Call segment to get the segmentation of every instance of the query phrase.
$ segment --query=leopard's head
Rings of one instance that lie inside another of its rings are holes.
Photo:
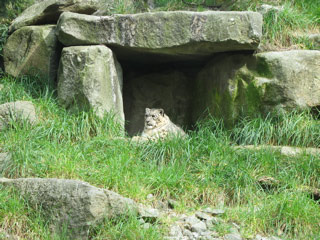
[[[147,129],[149,130],[157,128],[157,127],[162,125],[162,123],[165,123],[167,119],[166,118],[163,109],[159,109],[151,108],[153,109],[146,108],[145,113],[145,129]]]

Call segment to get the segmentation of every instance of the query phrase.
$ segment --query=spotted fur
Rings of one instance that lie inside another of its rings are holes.
[[[137,140],[149,140],[153,140],[164,139],[171,135],[185,137],[186,133],[179,127],[173,123],[171,121],[167,115],[165,114],[163,109],[152,109],[146,108],[145,115],[145,124],[144,129],[141,135],[142,136],[134,139]]]

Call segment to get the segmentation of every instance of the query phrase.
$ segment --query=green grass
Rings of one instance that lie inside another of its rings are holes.
[[[291,113],[275,116],[268,115],[266,118],[246,119],[243,120],[232,129],[231,135],[233,140],[239,144],[254,145],[261,145],[265,144],[274,145],[286,145],[302,147],[320,147],[320,135],[319,120],[317,120],[317,114],[313,114],[310,112],[291,112]]]
[[[290,2],[286,2],[283,6],[284,7],[283,11],[279,12],[271,11],[264,16],[264,36],[263,43],[266,44],[268,43],[273,45],[277,48],[300,48],[311,49],[315,48],[314,44],[308,40],[306,33],[310,32],[311,33],[315,32],[319,33],[319,23],[320,15],[314,15],[310,8],[310,12],[302,8],[298,4],[294,5],[294,4]],[[318,6],[314,8],[320,8],[320,4],[318,1]]]
[[[138,218],[132,216],[128,218],[121,218],[109,220],[105,220],[104,222],[99,225],[95,227],[90,229],[89,238],[94,240],[117,239],[136,239],[153,240],[157,240],[162,239],[162,232],[159,225],[154,227],[145,229],[139,222]]]
[[[35,211],[29,207],[28,203],[23,199],[12,189],[7,189],[0,187],[0,239],[6,239],[1,236],[5,234],[1,230],[5,230],[6,234],[22,237],[24,239],[52,239],[50,235],[48,226],[42,217],[40,211]]]
[[[171,139],[167,141],[140,145],[113,138],[122,135],[121,127],[114,122],[114,117],[110,115],[101,120],[90,113],[70,114],[58,105],[55,92],[38,78],[27,77],[13,78],[0,73],[0,83],[5,87],[0,93],[0,104],[18,100],[30,100],[36,105],[40,121],[38,125],[32,127],[25,123],[14,123],[12,127],[0,133],[0,150],[12,152],[14,162],[4,171],[4,177],[12,178],[25,177],[50,177],[80,179],[98,187],[107,188],[142,203],[149,203],[146,196],[151,193],[156,198],[152,201],[173,199],[178,202],[176,212],[191,212],[203,206],[223,207],[227,210],[222,223],[215,228],[217,232],[224,234],[228,232],[228,222],[236,222],[240,225],[242,235],[249,238],[258,233],[265,235],[278,235],[284,239],[316,239],[320,234],[320,220],[319,202],[312,200],[308,194],[300,190],[302,185],[320,189],[320,156],[303,155],[296,157],[287,157],[270,150],[253,151],[249,150],[233,150],[232,145],[261,144],[284,145],[304,147],[320,147],[320,124],[310,112],[295,112],[274,117],[270,115],[265,118],[244,119],[231,129],[225,129],[221,121],[210,118],[198,123],[196,128],[187,139]],[[314,49],[314,47],[302,33],[319,31],[320,1],[307,0],[279,1],[280,5],[285,5],[282,13],[270,12],[264,19],[264,30],[263,44],[274,50],[281,48],[293,48]],[[0,189],[0,227],[10,233],[26,239],[64,239],[63,236],[50,237],[46,220],[14,191]],[[90,230],[91,239],[161,239],[166,226],[156,225],[149,229],[144,229],[135,217],[120,219],[107,220]],[[181,1],[157,0],[155,10],[177,10],[182,9],[204,11],[207,7],[186,5]],[[136,2],[135,6],[128,5],[128,0],[117,0],[113,12],[120,13],[147,11],[146,6],[141,2]],[[247,0],[234,5],[232,1],[225,1],[223,7],[227,10],[255,10],[262,1],[256,0]],[[257,180],[262,176],[271,176],[279,181],[279,187],[266,191]],[[0,23],[0,53],[7,36],[8,22]],[[19,0],[17,7],[12,7],[10,20],[22,10]],[[220,1],[205,1],[209,5],[214,5]],[[190,3],[200,3],[201,1],[185,0]]]
[[[5,177],[13,178],[24,177],[48,177],[67,178],[84,180],[95,186],[107,188],[142,203],[148,203],[147,195],[151,193],[156,197],[154,201],[172,199],[178,202],[176,212],[191,212],[203,206],[224,207],[227,211],[223,219],[225,223],[232,221],[241,224],[242,234],[247,237],[257,234],[276,235],[280,230],[284,239],[313,239],[320,234],[319,220],[320,216],[319,203],[309,198],[307,193],[300,192],[301,186],[320,187],[320,156],[303,155],[295,158],[283,156],[278,152],[266,151],[233,150],[232,146],[236,144],[269,144],[320,147],[320,124],[309,113],[294,113],[277,117],[268,117],[264,119],[245,119],[232,129],[225,129],[221,121],[213,119],[207,119],[198,124],[194,132],[189,132],[189,139],[171,139],[166,141],[141,145],[113,138],[122,135],[120,127],[114,123],[112,116],[106,116],[104,120],[99,120],[91,113],[70,114],[59,106],[54,92],[41,83],[41,79],[28,77],[16,78],[1,76],[0,83],[4,85],[4,90],[0,92],[0,103],[18,100],[30,100],[36,105],[40,121],[38,125],[31,127],[27,124],[15,124],[0,134],[0,149],[12,152],[14,161],[4,173]],[[13,201],[1,200],[1,226],[8,231],[10,223],[20,227],[9,230],[14,234],[30,239],[47,239],[45,221],[15,194],[1,190],[2,197]],[[138,220],[133,217],[128,220],[120,219],[105,222],[91,230],[91,239],[161,239],[165,225],[156,225],[147,230],[138,224]],[[279,188],[265,191],[257,180],[262,176],[269,176],[279,180]],[[224,234],[228,229],[222,224],[215,229]]]

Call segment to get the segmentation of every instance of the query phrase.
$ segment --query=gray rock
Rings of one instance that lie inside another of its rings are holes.
[[[203,222],[201,221],[197,223],[191,225],[190,228],[192,232],[196,232],[200,234],[201,233],[207,230],[206,224]]]
[[[282,155],[293,156],[295,156],[301,154],[303,152],[302,149],[293,147],[283,146],[285,147],[281,147],[280,151]],[[320,154],[320,149],[319,152]]]
[[[205,223],[207,227],[208,230],[209,228],[209,230],[213,228],[215,224],[212,223],[214,222],[206,220]]]
[[[183,229],[183,235],[189,238],[190,239],[194,239],[194,235],[193,234],[190,230],[186,229]]]
[[[164,211],[168,210],[168,203],[165,201],[158,200],[154,202],[153,203],[153,207],[162,211]]]
[[[261,6],[257,8],[257,11],[263,15],[264,15],[272,11],[275,12],[280,12],[284,10],[284,7],[282,6],[274,6],[267,4],[262,4]]]
[[[319,155],[320,155],[320,149],[316,148],[304,148],[296,147],[282,146],[262,145],[258,146],[250,145],[244,145],[240,146],[234,146],[233,148],[236,150],[243,150],[241,149],[253,150],[255,151],[269,149],[267,150],[279,151],[282,155],[289,156],[293,157],[298,156],[302,154]],[[268,184],[273,184],[276,182],[272,183],[273,180],[269,178],[261,181],[262,183],[263,181]],[[269,182],[269,183],[267,182],[268,180]]]
[[[6,128],[12,121],[17,122],[25,121],[29,123],[30,124],[35,124],[37,121],[37,117],[34,106],[31,102],[27,101],[17,101],[15,102],[11,102],[0,105],[0,130],[2,130]]]
[[[256,56],[258,61],[265,64],[265,69],[262,69],[268,74],[269,70],[270,75],[265,77],[270,78],[270,84],[267,85],[263,100],[283,108],[307,108],[320,105],[320,78],[318,77],[320,74],[320,51],[302,50],[297,50],[293,51],[277,52],[260,53]],[[280,93],[280,97],[275,95]]]
[[[308,109],[320,105],[320,68],[320,51],[312,50],[296,50],[292,51],[272,52],[260,53],[255,55],[235,54],[226,55],[222,57],[216,57],[198,74],[192,115],[194,121],[207,109],[210,114],[216,117],[223,118],[228,125],[232,125],[240,116],[256,116],[257,114],[264,113],[289,111],[293,109]]]
[[[39,1],[26,9],[13,21],[9,29],[10,33],[20,28],[25,26],[56,23],[61,13],[66,12],[74,12],[88,14],[93,14],[98,11],[106,13],[105,10],[112,9],[113,0],[46,0],[44,1]]]
[[[178,202],[177,201],[172,199],[168,199],[168,207],[172,209],[176,208],[178,204]]]
[[[148,194],[147,196],[147,200],[151,200],[155,197],[151,194]]]
[[[311,40],[315,48],[319,49],[320,47],[320,34],[312,34],[308,36],[309,40]]]
[[[268,239],[271,240],[283,240],[281,238],[274,236],[272,236]]]
[[[180,237],[169,237],[167,236],[162,239],[167,240],[191,240],[189,238],[184,236]]]
[[[233,227],[233,223],[231,227],[229,230],[230,233],[235,234],[240,234],[239,231],[240,228],[236,227]]]
[[[130,214],[134,214],[137,213],[139,208],[136,203],[132,200],[124,197],[115,192],[105,189],[103,189],[104,194],[108,197],[108,201],[104,203],[107,204],[107,210],[106,217],[111,218],[116,217],[122,215],[122,216],[126,216]]]
[[[139,223],[143,225],[144,223],[145,225],[145,222],[143,218],[141,218],[137,221],[139,221]]]
[[[172,12],[162,12],[144,13],[128,15],[117,15],[101,17],[66,12],[61,15],[58,24],[58,38],[66,46],[78,45],[101,44],[105,44],[114,47],[118,57],[127,59],[130,57],[135,61],[142,60],[143,54],[159,54],[173,58],[183,60],[199,58],[218,52],[244,50],[254,50],[258,47],[262,33],[262,17],[259,13],[253,12],[223,12],[211,11],[203,12],[176,11]],[[154,61],[161,60],[165,60],[159,55]]]
[[[212,217],[212,219],[210,220],[206,220],[205,222],[207,226],[207,228],[211,228],[215,226],[214,225],[220,224],[222,221],[222,219],[216,217]]]
[[[144,205],[140,205],[138,210],[139,214],[146,222],[150,222],[153,223],[159,219],[160,215],[160,211],[156,209],[143,206]]]
[[[234,233],[230,233],[232,234],[228,234],[224,236],[224,240],[242,240],[242,238],[240,234]]]
[[[258,236],[257,234],[254,240],[282,240],[279,238],[274,236],[268,237],[264,237],[258,234]]]
[[[198,218],[193,215],[191,216],[190,216],[184,219],[184,222],[189,225],[191,226],[197,224],[201,222]]]
[[[182,215],[178,215],[180,216],[178,217],[180,221],[186,221],[184,220],[188,218],[189,217],[185,214],[180,214]]]
[[[79,46],[75,47],[68,47],[63,49],[59,66],[58,79],[58,98],[60,103],[68,109],[72,111],[77,111],[93,109],[98,117],[103,117],[105,113],[110,112],[115,113],[119,121],[124,125],[124,116],[122,98],[122,70],[114,55],[110,49],[104,46]]]
[[[214,209],[209,207],[207,208],[202,210],[202,212],[210,214],[215,216],[224,214],[226,212],[222,209]]]
[[[144,229],[148,229],[152,227],[152,224],[150,223],[144,223],[143,226]]]
[[[85,182],[75,180],[53,179],[26,178],[14,179],[10,179],[0,178],[0,185],[9,186],[14,186],[23,197],[28,199],[28,203],[32,206],[37,208],[41,208],[44,214],[50,221],[53,225],[55,231],[59,231],[63,227],[67,226],[73,234],[73,239],[86,238],[88,227],[97,223],[106,217],[112,218],[121,215],[126,215],[137,212],[137,205],[133,200],[123,197],[116,193],[107,190],[94,187]]]
[[[44,26],[28,26],[22,28],[10,35],[4,47],[3,53],[5,72],[15,77],[22,75],[37,75],[53,84],[56,78],[58,66],[58,55],[59,55],[57,38],[55,34],[55,25],[46,25]]]
[[[207,231],[202,232],[200,233],[201,237],[201,239],[206,240],[214,240],[216,236],[217,238],[218,236],[219,235],[215,232]]]
[[[200,234],[197,232],[192,232],[193,238],[195,239],[199,239],[200,238]]]
[[[174,225],[170,227],[169,236],[176,237],[183,237],[182,231],[179,225]]]
[[[195,214],[197,218],[201,219],[202,220],[207,220],[209,221],[213,219],[213,217],[201,211],[197,211]]]
[[[300,148],[294,147],[285,146],[281,147],[280,153],[283,155],[290,156],[295,156],[300,155],[304,153],[312,155],[320,155],[320,149],[316,148]]]
[[[264,237],[258,234],[258,236],[257,234],[254,240],[268,240],[268,238],[266,237]]]

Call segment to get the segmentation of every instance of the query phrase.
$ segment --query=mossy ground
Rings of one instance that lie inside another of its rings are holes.
[[[301,186],[320,188],[320,157],[305,154],[297,157],[282,156],[279,152],[266,151],[234,150],[232,146],[238,144],[264,144],[320,147],[320,123],[307,113],[294,113],[278,117],[258,118],[240,121],[233,129],[226,130],[220,120],[210,119],[199,122],[197,128],[189,133],[188,139],[172,139],[167,141],[137,145],[114,137],[121,135],[121,127],[114,123],[112,115],[100,120],[90,113],[70,114],[58,105],[54,92],[41,83],[41,79],[25,77],[17,79],[2,75],[0,82],[5,87],[0,93],[0,103],[18,100],[30,100],[36,105],[40,121],[38,125],[31,127],[26,124],[15,124],[0,134],[0,150],[12,152],[13,162],[4,173],[4,177],[12,178],[27,177],[46,177],[80,179],[98,187],[107,188],[139,202],[151,204],[158,200],[175,199],[178,203],[175,211],[182,213],[189,213],[206,206],[225,208],[226,213],[223,217],[225,223],[236,222],[241,226],[241,234],[248,239],[258,233],[265,235],[279,235],[284,239],[316,239],[320,232],[319,220],[320,216],[319,202],[313,200],[307,192],[301,191]],[[1,189],[0,228],[26,239],[51,239],[46,221],[22,199],[16,193]],[[166,229],[166,225],[155,225],[147,230],[140,225],[137,219],[133,217],[128,220],[120,219],[108,220],[91,230],[91,239],[161,239]],[[262,176],[269,176],[279,180],[278,188],[266,190],[260,185],[258,179]],[[228,232],[227,225],[217,225],[215,230],[222,234]],[[148,194],[152,194],[156,197],[151,200],[147,198]],[[65,239],[59,235],[54,239]]]

